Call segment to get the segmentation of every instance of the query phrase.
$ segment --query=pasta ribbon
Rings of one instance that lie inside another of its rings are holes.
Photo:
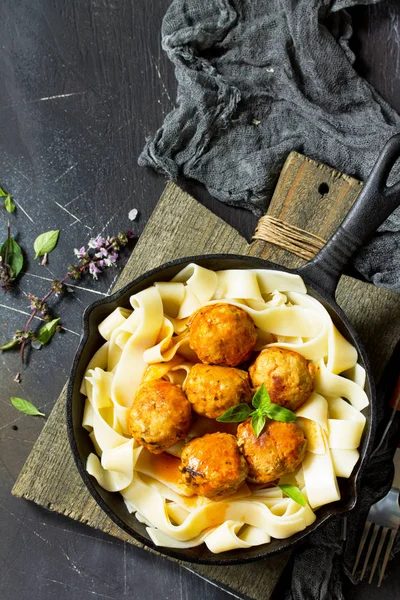
[[[359,412],[369,404],[368,398],[364,390],[358,385],[352,381],[334,374],[328,369],[322,359],[317,366],[314,383],[316,391],[322,395],[329,396],[342,397],[346,398]]]
[[[91,453],[88,458],[86,467],[89,474],[93,475],[101,486],[108,491],[112,492],[121,491],[130,484],[134,475],[134,465],[142,449],[141,447],[133,449],[133,439],[122,445],[104,452],[102,457],[101,462],[95,454]]]
[[[212,297],[217,286],[218,277],[216,273],[192,263],[188,265],[173,278],[171,282],[183,282],[186,284],[184,298],[178,312],[177,318],[181,319],[189,316],[202,305],[208,302]]]
[[[197,536],[206,529],[217,526],[228,520],[239,521],[253,526],[276,538],[281,539],[288,537],[294,533],[303,529],[312,523],[316,517],[308,505],[302,507],[288,498],[288,505],[294,504],[293,510],[286,511],[283,517],[275,515],[269,508],[260,502],[247,500],[211,502],[194,509],[181,525],[173,525],[168,516],[164,501],[159,493],[151,486],[147,485],[138,477],[134,477],[130,486],[121,492],[125,499],[129,501],[131,506],[152,523],[158,529],[180,541],[186,541]]]
[[[340,499],[340,494],[329,449],[324,455],[307,452],[302,464],[306,489],[309,502],[312,508],[316,508],[325,504],[336,501]]]
[[[111,313],[105,318],[99,326],[99,333],[105,340],[109,341],[111,337],[112,332],[123,324],[130,315],[132,311],[122,308],[118,307]]]
[[[359,454],[358,450],[354,449],[331,449],[331,456],[334,469],[337,477],[349,478],[359,458]]]
[[[131,303],[140,318],[135,330],[130,337],[125,346],[116,369],[112,391],[113,399],[115,403],[127,408],[131,406],[134,396],[142,378],[147,365],[143,357],[143,352],[155,344],[164,320],[162,301],[158,290],[154,287],[150,287],[131,297]]]

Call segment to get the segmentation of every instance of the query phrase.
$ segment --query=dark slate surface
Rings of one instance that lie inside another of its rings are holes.
[[[165,184],[163,178],[137,166],[136,161],[146,136],[153,132],[174,103],[175,83],[173,72],[160,47],[160,25],[168,0],[34,0],[2,0],[0,24],[0,184],[12,193],[19,208],[11,218],[12,231],[27,253],[23,274],[16,289],[6,295],[0,293],[0,344],[25,324],[28,293],[43,295],[54,277],[61,278],[73,257],[73,248],[83,246],[93,234],[114,233],[132,227],[139,236]],[[49,347],[30,353],[28,368],[22,369],[16,352],[0,355],[0,494],[0,597],[5,600],[51,599],[142,598],[162,599],[204,597],[216,600],[228,599],[229,595],[174,564],[11,496],[10,490],[43,425],[43,419],[23,416],[10,405],[10,395],[30,399],[48,415],[66,380],[79,337],[82,310],[92,301],[109,291],[119,272],[111,271],[98,282],[82,281],[56,308],[67,330],[54,338]],[[358,68],[396,109],[400,111],[400,5],[397,0],[389,0],[381,5],[354,9],[356,33],[354,42]],[[196,186],[188,183],[189,191],[249,239],[256,223],[250,214],[221,205]],[[391,565],[392,574],[380,592],[370,585],[348,590],[347,599],[399,598],[400,592],[399,557]],[[61,229],[60,241],[46,268],[33,261],[32,243],[36,236],[47,229]],[[0,212],[0,234],[4,239],[7,214]],[[130,223],[127,212],[134,207],[139,210],[138,220]],[[23,379],[20,385],[12,381],[18,371]]]

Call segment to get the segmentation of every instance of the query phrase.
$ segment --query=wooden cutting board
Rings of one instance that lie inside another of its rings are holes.
[[[208,253],[227,253],[260,256],[289,267],[296,267],[304,263],[302,259],[276,245],[259,240],[250,244],[233,229],[170,181],[167,186],[133,253],[115,286],[114,292],[142,273],[169,260],[190,255]],[[116,526],[95,503],[83,484],[76,469],[68,443],[65,420],[65,389],[61,394],[13,489],[13,494],[35,502],[44,507],[75,519],[138,546],[143,547]],[[291,153],[286,162],[268,212],[272,216],[328,239],[351,207],[361,188],[360,182],[296,153]],[[347,277],[342,277],[337,294],[338,301],[353,323],[369,353],[374,375],[379,378],[400,336],[400,320],[399,295]],[[237,596],[257,600],[268,600],[290,555],[286,553],[266,560],[241,566],[208,566],[179,563],[184,567]]]

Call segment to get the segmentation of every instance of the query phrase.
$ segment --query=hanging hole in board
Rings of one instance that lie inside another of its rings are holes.
[[[322,195],[324,195],[328,194],[330,189],[328,184],[326,183],[321,183],[318,188],[318,192]]]

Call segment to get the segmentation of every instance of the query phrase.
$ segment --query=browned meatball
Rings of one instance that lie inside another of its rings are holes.
[[[167,381],[159,380],[153,380],[140,385],[127,418],[129,431],[134,439],[152,453],[158,454],[169,448],[187,435],[191,425],[191,405],[182,391],[179,387]]]
[[[251,401],[252,396],[247,372],[235,368],[200,364],[196,364],[192,367],[185,384],[185,392],[195,412],[214,420],[230,408],[238,404]]]
[[[183,480],[196,494],[215,500],[220,500],[234,493],[245,479],[247,475],[248,469],[246,462],[239,450],[235,436],[227,433],[211,433],[192,440],[184,447],[181,458],[182,464],[180,468]]]
[[[256,342],[257,334],[254,323],[248,314],[242,309],[230,304],[214,304],[198,309],[190,323],[190,346],[203,363],[222,365],[234,367],[248,359]]]
[[[292,411],[296,411],[309,397],[313,389],[313,385],[314,365],[310,363],[303,357],[299,354],[293,351],[277,347],[269,347],[261,352],[253,364],[249,368],[250,379],[253,387],[258,388],[263,383],[268,391],[272,402],[285,407]]]
[[[290,422],[281,422],[267,419],[266,423],[259,437],[255,436],[251,423],[251,418],[238,425],[237,434],[238,444],[247,462],[249,469],[248,479],[255,483],[268,483],[280,478],[287,473],[293,472],[302,461],[306,451],[306,440],[302,431],[296,423]]]

